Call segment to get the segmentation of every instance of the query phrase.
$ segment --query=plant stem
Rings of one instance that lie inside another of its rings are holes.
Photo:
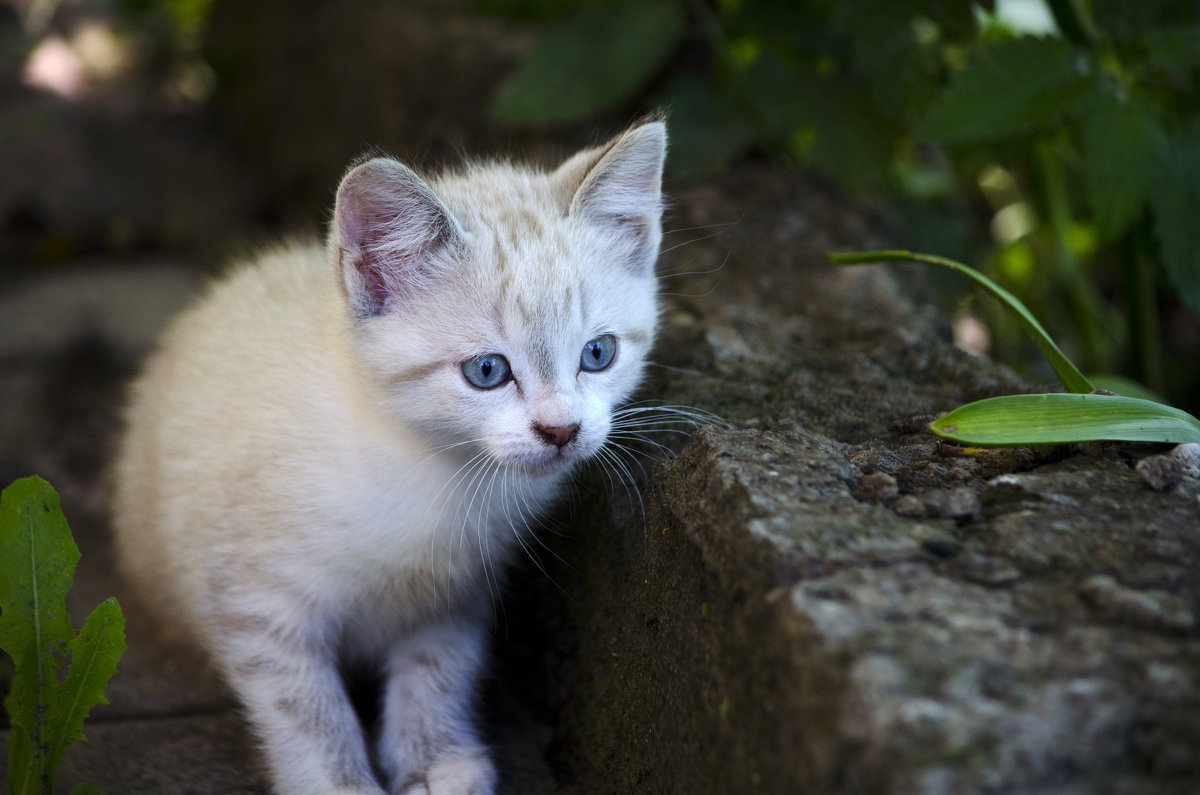
[[[1163,366],[1157,302],[1156,266],[1149,252],[1153,249],[1148,221],[1142,218],[1125,237],[1120,248],[1120,254],[1125,294],[1126,311],[1129,321],[1127,360],[1130,373],[1156,393],[1162,394],[1164,389]]]
[[[1096,29],[1089,13],[1085,7],[1083,0],[1047,0],[1047,4],[1063,36],[1069,41],[1077,45],[1094,46],[1098,38]]]
[[[1069,391],[1077,393],[1090,393],[1096,388],[1075,366],[1058,347],[1033,315],[1020,300],[979,271],[956,261],[936,256],[900,250],[885,250],[861,253],[830,254],[827,259],[836,264],[849,265],[882,262],[917,262],[935,265],[953,270],[967,276],[983,287],[1015,313],[1029,332],[1063,384]]]
[[[1084,349],[1085,367],[1093,371],[1109,369],[1112,334],[1105,323],[1100,297],[1084,270],[1083,265],[1069,245],[1068,237],[1072,214],[1067,188],[1067,177],[1063,166],[1061,146],[1055,141],[1043,139],[1036,142],[1034,162],[1042,208],[1046,214],[1053,243],[1059,285],[1069,306]]]

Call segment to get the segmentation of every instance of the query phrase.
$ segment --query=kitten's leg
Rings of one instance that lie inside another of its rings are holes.
[[[227,677],[243,703],[264,750],[275,791],[281,795],[308,793],[379,795],[383,793],[371,769],[361,725],[347,695],[333,651],[313,639],[305,639],[266,625],[265,620],[244,618],[227,622],[223,661]],[[228,628],[240,626],[248,631],[233,631]]]
[[[405,795],[492,795],[497,775],[473,723],[473,709],[476,681],[484,656],[483,621],[461,619],[428,626],[395,642],[387,660],[384,712],[384,726],[379,745],[379,760],[390,781],[390,792]]]

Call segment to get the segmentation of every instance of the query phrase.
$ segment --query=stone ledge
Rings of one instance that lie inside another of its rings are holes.
[[[1005,489],[1015,479],[1042,502],[951,528],[901,518],[886,509],[853,500],[854,465],[830,440],[809,434],[703,429],[655,481],[650,493],[646,534],[633,521],[620,531],[626,542],[585,541],[584,595],[569,602],[567,632],[579,635],[564,662],[566,695],[559,715],[582,790],[716,792],[1186,792],[1200,781],[1195,749],[1200,738],[1200,645],[1194,621],[1200,513],[1183,494],[1159,501],[1115,455],[1071,458],[1025,474],[996,476]],[[1133,527],[1123,515],[1102,519],[1114,506],[1103,495],[1157,508]],[[925,551],[927,538],[951,536],[958,550],[948,557]]]

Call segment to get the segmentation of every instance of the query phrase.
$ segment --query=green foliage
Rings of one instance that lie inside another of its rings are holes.
[[[1170,145],[1169,166],[1158,175],[1152,202],[1155,212],[1156,230],[1161,244],[1163,264],[1167,273],[1192,311],[1200,316],[1200,242],[1197,238],[1197,209],[1200,205],[1200,117],[1191,125],[1174,136]]]
[[[161,25],[170,30],[175,40],[175,46],[186,49],[196,48],[207,25],[211,12],[213,0],[102,0],[103,4],[107,5],[123,17],[142,28]]]
[[[125,648],[123,615],[115,599],[107,599],[91,613],[78,635],[72,626],[64,603],[80,555],[61,510],[58,495],[47,482],[34,477],[17,481],[0,494],[0,647],[11,656],[16,670],[5,707],[10,719],[8,792],[17,795],[51,792],[56,770],[70,744],[83,738],[82,723],[94,706],[108,703],[103,692]]]
[[[565,18],[547,30],[527,59],[503,86],[495,103],[495,115],[502,121],[544,123],[569,121],[618,103],[645,82],[648,76],[660,68],[684,29],[682,14],[677,5],[669,0],[632,0],[609,6],[592,7]]]
[[[1019,318],[1026,331],[1032,336],[1070,394],[1015,395],[984,399],[960,407],[929,424],[930,431],[954,442],[979,447],[1054,444],[1104,440],[1183,443],[1200,441],[1200,421],[1191,415],[1141,395],[1127,396],[1095,394],[1095,387],[1063,353],[1022,301],[975,269],[947,258],[901,251],[876,251],[861,253],[828,255],[834,264],[855,265],[876,262],[917,262],[939,266],[967,276],[984,288]]]
[[[1122,97],[1106,87],[1099,87],[1092,94],[1082,116],[1082,145],[1084,173],[1088,198],[1094,213],[1094,221],[1100,237],[1110,240],[1118,238],[1127,231],[1142,213],[1149,198],[1154,180],[1167,162],[1167,139],[1153,104],[1140,93]]]
[[[678,19],[655,29],[652,17],[666,14],[667,0],[643,4],[607,0],[479,0],[480,4],[549,19],[544,38],[580,60],[542,61],[540,45],[512,79],[529,96],[546,87],[535,108],[500,102],[496,113],[507,122],[544,123],[613,110],[625,117],[661,106],[673,112],[671,174],[677,178],[723,167],[749,151],[774,153],[810,165],[849,187],[886,193],[915,245],[943,250],[946,241],[966,242],[956,254],[985,262],[985,269],[1012,282],[1023,301],[1066,332],[1064,344],[1091,371],[1122,371],[1155,389],[1196,401],[1200,384],[1187,334],[1200,334],[1200,227],[1190,221],[1200,198],[1200,6],[1190,0],[1047,0],[1042,22],[1013,17],[991,3],[951,3],[933,0],[674,0]],[[620,18],[646,52],[634,67],[617,70],[607,93],[594,89],[614,51],[579,20]],[[1008,317],[988,314],[1000,358],[1016,359],[1021,330]],[[1186,335],[1164,333],[1183,324]]]
[[[1077,108],[1089,84],[1077,66],[1070,45],[1061,39],[1046,37],[1021,37],[982,43],[963,69],[954,75],[913,131],[916,139],[949,144],[969,144],[990,142],[1054,128]]]

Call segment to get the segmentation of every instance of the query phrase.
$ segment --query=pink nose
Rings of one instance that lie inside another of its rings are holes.
[[[561,449],[576,437],[580,429],[579,423],[566,426],[557,426],[553,427],[535,423],[533,427],[534,432],[545,442]]]

